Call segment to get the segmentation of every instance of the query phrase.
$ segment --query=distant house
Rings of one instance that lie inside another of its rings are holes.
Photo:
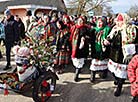
[[[13,15],[19,15],[22,19],[26,16],[26,12],[27,10],[31,10],[32,11],[32,15],[40,14],[43,13],[47,13],[51,10],[56,10],[64,12],[66,12],[66,8],[65,5],[64,0],[3,0],[5,1],[1,1],[0,4],[0,13],[3,13],[6,8],[10,9]]]

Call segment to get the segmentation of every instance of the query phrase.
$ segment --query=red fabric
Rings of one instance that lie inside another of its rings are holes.
[[[83,16],[82,16],[78,17],[81,18],[84,22],[85,20]]]
[[[64,15],[64,18],[67,18],[70,22],[70,19],[68,15]]]
[[[8,87],[6,83],[6,88],[4,90],[4,94],[5,96],[9,94],[9,92],[7,88]]]
[[[74,25],[73,22],[70,22],[64,25],[68,25],[67,26],[71,32],[71,27]]]
[[[65,16],[63,17],[68,19],[68,22],[66,23],[64,22],[65,25],[67,25],[67,26],[69,29],[69,31],[74,24],[70,19],[68,15],[63,15]]]
[[[88,25],[74,25],[73,27],[72,25],[70,32],[71,30],[70,40],[68,41],[72,41],[72,38],[74,34],[76,28],[79,28],[77,29],[87,26],[88,28]]]
[[[84,24],[84,25],[76,25],[72,28],[71,33],[71,35],[69,41],[71,42],[72,46],[72,53],[71,57],[74,58],[76,57],[76,53],[77,45],[74,45],[73,42],[74,39],[77,40],[79,39],[77,37],[79,36],[76,36],[80,34],[76,34],[79,32],[76,32],[76,29],[80,29],[87,26]]]
[[[41,93],[41,102],[44,102],[44,95],[45,94]]]
[[[46,87],[48,86],[48,83],[45,81],[43,81],[42,84],[45,88]]]
[[[123,21],[124,20],[121,14],[119,14],[117,18],[117,21]]]
[[[128,77],[131,84],[131,92],[132,96],[138,96],[138,55],[135,55],[130,62],[128,66],[128,71],[127,69],[128,75]]]
[[[46,96],[50,97],[52,95],[51,92],[52,91],[47,91],[46,94]]]
[[[71,42],[72,42],[72,38],[75,30],[76,28],[75,24],[74,26],[72,26],[70,30],[71,34],[69,40]]]
[[[6,89],[5,88],[4,93],[5,96],[9,94],[8,89]]]
[[[72,52],[71,57],[74,58],[75,58],[76,54],[76,50],[75,47],[72,47]]]

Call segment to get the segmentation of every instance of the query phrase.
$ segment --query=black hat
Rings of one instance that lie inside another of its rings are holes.
[[[26,16],[32,16],[32,11],[30,10],[28,10],[26,14]]]

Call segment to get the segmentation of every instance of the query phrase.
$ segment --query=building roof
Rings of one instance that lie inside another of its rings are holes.
[[[57,10],[65,12],[66,10],[66,9],[65,5],[64,0],[12,0],[8,1],[4,1],[0,2],[0,12],[2,12],[9,6],[25,5],[38,5],[52,7],[57,7]]]

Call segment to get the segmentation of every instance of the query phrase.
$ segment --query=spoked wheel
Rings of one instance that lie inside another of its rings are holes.
[[[33,90],[33,100],[36,102],[46,102],[51,96],[54,91],[56,84],[56,79],[52,74],[48,74],[46,75],[41,75],[37,80],[35,83]]]

